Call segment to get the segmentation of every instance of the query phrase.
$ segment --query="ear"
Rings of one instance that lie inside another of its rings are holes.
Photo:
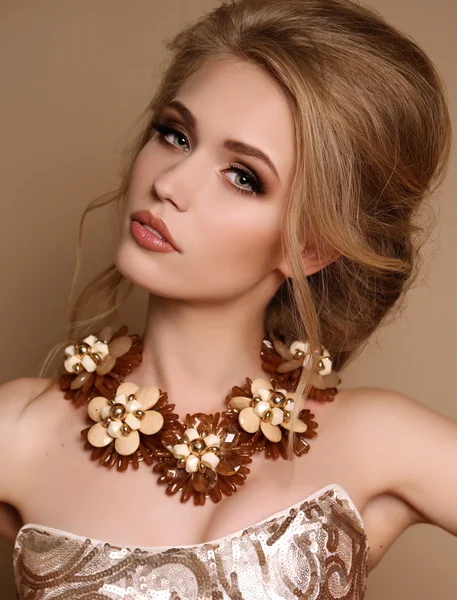
[[[335,251],[329,251],[328,253],[318,256],[317,251],[313,248],[308,247],[303,250],[302,254],[303,264],[306,276],[311,275],[319,271],[338,258],[341,254]],[[293,276],[292,270],[289,257],[283,257],[283,258],[278,268],[286,278],[292,278]]]

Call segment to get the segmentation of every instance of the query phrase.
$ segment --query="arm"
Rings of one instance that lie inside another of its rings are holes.
[[[20,378],[0,385],[0,490],[0,536],[11,542],[13,541],[17,530],[20,525],[20,516],[14,506],[15,491],[21,474],[21,442],[17,434],[17,428],[22,414],[32,400],[46,388],[49,380],[33,378]]]
[[[424,517],[423,522],[435,525],[457,537],[457,422],[424,406],[408,397],[401,394],[395,394],[395,418],[392,428],[400,455],[397,468],[398,492]]]
[[[361,422],[375,424],[376,432],[369,444],[372,450],[370,455],[379,469],[390,482],[391,491],[411,506],[418,514],[415,522],[434,524],[457,537],[457,422],[427,407],[406,395],[396,391],[371,387],[368,391],[362,388],[357,409],[362,417]],[[366,431],[371,432],[373,428],[365,427]]]

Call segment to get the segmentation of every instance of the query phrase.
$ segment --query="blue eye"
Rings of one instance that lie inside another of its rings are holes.
[[[245,180],[239,185],[234,182],[234,187],[238,192],[255,196],[265,194],[267,190],[264,182],[249,169],[243,166],[231,164],[230,167],[227,171],[234,171],[240,179]],[[188,144],[187,138],[182,132],[167,125],[156,121],[153,121],[150,126],[161,135],[159,137],[162,143],[167,144],[181,148]],[[183,144],[178,143],[178,144],[168,140],[166,136],[176,136]],[[247,184],[251,187],[249,188],[240,187]],[[187,152],[190,150],[186,149],[184,150]]]

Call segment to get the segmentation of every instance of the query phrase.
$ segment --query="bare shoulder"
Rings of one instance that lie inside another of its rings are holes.
[[[21,436],[17,435],[21,427],[24,415],[35,400],[55,389],[54,383],[51,379],[35,378],[19,378],[7,382],[0,385],[0,409],[2,416],[0,420],[0,456],[8,456],[8,461],[0,461],[0,502],[8,502],[12,485],[17,475],[17,468],[21,459]]]
[[[22,415],[29,405],[38,397],[53,387],[53,381],[49,379],[24,377],[8,381],[0,385],[0,407],[2,418],[0,421],[0,444],[3,444],[13,434],[14,430]]]
[[[0,385],[0,401],[3,415],[5,410],[11,413],[16,412],[20,413],[26,404],[35,397],[39,395],[51,386],[52,380],[43,378],[24,377],[22,378],[14,379],[6,382]]]
[[[415,517],[414,522],[435,524],[457,536],[457,515],[455,508],[457,501],[457,425],[456,420],[430,408],[411,396],[391,389],[365,387],[342,390],[339,411],[351,426],[351,433],[364,450],[365,456],[376,471],[381,492],[388,492],[402,499],[410,508]]]
[[[385,441],[386,437],[399,436],[405,442],[414,440],[419,435],[424,436],[424,428],[431,426],[439,427],[446,424],[452,428],[457,424],[454,420],[428,407],[416,399],[401,392],[391,389],[375,387],[362,387],[339,390],[339,415],[351,420],[354,426],[367,432],[367,437],[373,440],[374,444]],[[415,431],[412,425],[421,425],[420,431]],[[379,432],[379,436],[372,434]]]
[[[416,399],[393,389],[362,387],[339,390],[335,410],[331,411],[329,437],[337,440],[340,450],[337,454],[341,471],[350,466],[345,473],[360,507],[370,546],[369,572],[379,563],[387,551],[403,532],[413,525],[421,523],[435,525],[457,536],[457,468],[457,422],[423,404]]]

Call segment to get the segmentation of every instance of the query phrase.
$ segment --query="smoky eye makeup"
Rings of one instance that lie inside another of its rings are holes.
[[[265,195],[268,191],[267,185],[262,177],[257,174],[254,170],[245,165],[241,164],[230,163],[230,168],[223,172],[231,171],[235,171],[238,177],[242,179],[241,185],[239,185],[230,178],[227,177],[237,192],[254,196],[258,196]],[[150,125],[150,138],[157,132],[160,143],[172,149],[174,147],[179,150],[183,148],[180,144],[176,144],[167,140],[167,136],[174,135],[177,139],[186,140],[186,144],[189,145],[187,134],[182,131],[180,125],[175,121],[166,119],[163,116],[159,119],[154,119]],[[242,186],[246,184],[250,185],[250,190]],[[183,150],[187,152],[190,150]]]

